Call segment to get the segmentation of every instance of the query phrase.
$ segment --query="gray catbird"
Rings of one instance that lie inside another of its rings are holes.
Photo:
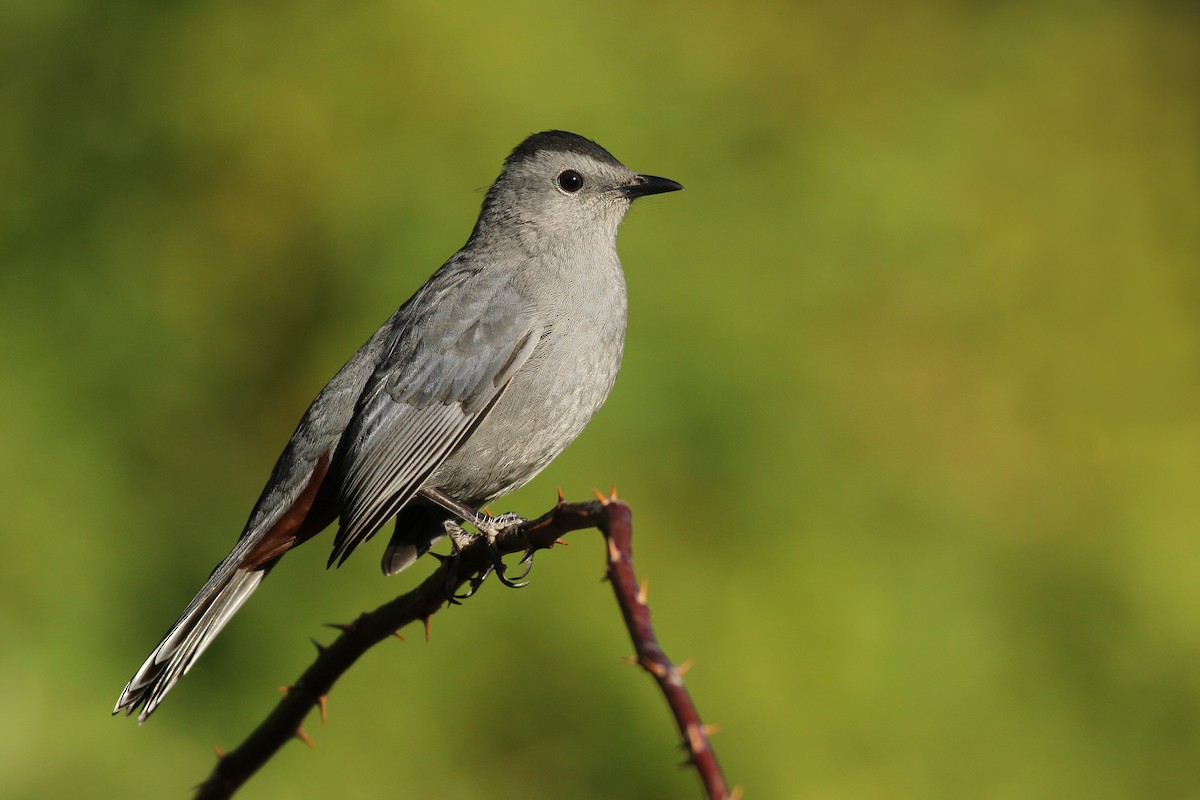
[[[626,325],[626,289],[614,243],[620,223],[634,198],[684,188],[672,180],[631,172],[598,144],[573,133],[549,131],[530,136],[514,149],[486,196],[470,239],[360,349],[315,398],[280,457],[232,552],[216,567],[207,582],[124,689],[114,710],[145,720],[287,551],[339,520],[330,563],[339,563],[395,516],[395,531],[383,557],[383,572],[391,575],[409,566],[460,518],[476,522],[476,508],[529,482],[579,434],[609,394],[619,368]]]

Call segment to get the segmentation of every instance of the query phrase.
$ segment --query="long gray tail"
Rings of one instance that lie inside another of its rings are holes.
[[[205,585],[125,687],[112,714],[124,712],[127,717],[142,708],[138,716],[139,723],[144,723],[179,679],[186,672],[258,586],[269,569],[247,569],[235,565],[242,558],[232,555],[216,568]]]

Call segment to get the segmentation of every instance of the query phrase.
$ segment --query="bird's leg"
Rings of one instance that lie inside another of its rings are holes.
[[[525,519],[516,514],[508,513],[493,517],[477,510],[435,487],[426,487],[418,491],[422,496],[457,515],[460,519],[473,525],[485,539],[492,565],[472,579],[472,589],[465,597],[471,596],[490,572],[494,569],[500,582],[511,588],[521,588],[528,584],[520,581],[528,575],[532,567],[532,558],[522,574],[514,581],[506,576],[507,568],[502,559],[502,555],[495,543],[496,538],[506,529],[524,523]],[[471,536],[460,525],[454,524],[457,532],[451,533],[450,522],[446,528],[454,542],[456,555],[468,543],[457,538]]]

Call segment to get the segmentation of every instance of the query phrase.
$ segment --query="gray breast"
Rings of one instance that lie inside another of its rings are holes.
[[[606,399],[620,367],[626,324],[626,300],[624,278],[614,253],[611,258],[573,273],[586,277],[574,286],[542,286],[534,298],[534,318],[545,327],[539,345],[486,418],[427,482],[476,506],[521,487],[539,473],[577,437]]]

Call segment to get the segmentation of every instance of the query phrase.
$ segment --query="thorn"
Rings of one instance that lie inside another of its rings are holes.
[[[318,704],[320,712],[322,727],[326,727],[328,719],[327,710],[327,695],[322,695],[318,697]]]
[[[687,659],[676,667],[675,666],[675,671],[680,678],[686,675],[694,665],[693,659]]]
[[[564,494],[560,485],[557,489],[557,493],[558,503],[564,503]]]
[[[615,484],[616,483],[612,483],[610,491],[610,501],[616,501],[618,498],[617,488]]]
[[[396,629],[391,635],[397,638],[402,642],[406,642],[405,637],[401,633],[399,629]]]
[[[286,695],[291,691],[292,687],[287,685],[276,687],[276,691]]]
[[[493,517],[494,516],[490,511],[488,507],[485,506],[480,509],[485,515],[489,517]]]
[[[431,622],[432,616],[428,615],[423,618],[425,633],[425,642],[428,643],[430,639],[431,626]]]
[[[558,538],[552,543],[555,545],[569,546],[568,542],[562,538]]]
[[[648,593],[648,578],[642,581],[636,596],[637,602],[645,607]]]
[[[720,732],[720,724],[706,724],[702,726],[703,733],[707,736],[711,736],[716,734]]]
[[[742,800],[744,793],[744,789],[739,785],[734,787],[730,794],[728,796],[728,800]]]
[[[218,758],[223,759],[226,755],[226,751],[217,743],[213,743],[212,747]]]
[[[636,666],[639,664],[639,660],[637,656],[626,656],[622,657],[622,661],[626,664],[632,666]]]
[[[303,742],[311,749],[315,749],[315,744],[311,738],[305,731],[303,727],[298,727],[294,735],[294,736]]]
[[[689,751],[693,753],[698,753],[705,749],[706,743],[705,735],[702,727],[693,723],[687,726],[687,732]]]
[[[594,494],[597,499],[601,502],[601,504],[606,506],[609,502],[608,498],[598,489],[593,489]]]
[[[666,677],[668,674],[668,669],[661,664],[651,660],[647,659],[639,662],[645,669],[657,678],[661,679]]]
[[[325,623],[325,626],[341,631],[343,633],[350,633],[353,629],[353,625],[346,623]]]
[[[607,539],[610,564],[617,564],[620,560],[621,554],[615,542],[611,538]]]
[[[322,644],[315,639],[310,637],[310,640],[317,650],[319,654],[323,654],[327,648]]]

